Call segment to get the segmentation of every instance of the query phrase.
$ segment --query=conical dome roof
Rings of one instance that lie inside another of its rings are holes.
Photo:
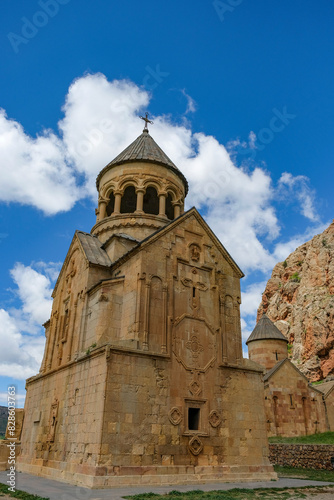
[[[164,152],[158,145],[150,135],[147,129],[144,129],[142,134],[105,167],[99,174],[96,181],[97,189],[99,189],[99,183],[102,176],[105,172],[114,166],[131,162],[149,162],[158,164],[166,167],[170,169],[179,176],[185,185],[185,195],[188,191],[188,183],[185,177],[182,173]]]
[[[252,341],[270,339],[285,340],[283,341],[289,342],[286,338],[267,316],[265,313],[262,317],[258,322],[253,331],[249,337],[246,343],[247,344]]]

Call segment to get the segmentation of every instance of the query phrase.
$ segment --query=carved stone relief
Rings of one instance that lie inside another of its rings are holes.
[[[47,441],[52,442],[54,441],[55,434],[57,422],[58,410],[59,403],[57,398],[55,398],[53,404],[52,402],[51,408],[49,426],[49,431],[47,437]]]
[[[191,438],[188,444],[188,447],[191,453],[196,456],[200,454],[203,449],[203,444],[199,437],[197,436],[195,436]]]
[[[219,426],[221,422],[221,418],[219,414],[216,410],[212,410],[209,415],[209,422],[211,426],[215,428]]]
[[[181,423],[182,419],[182,414],[179,408],[177,407],[173,407],[170,411],[168,415],[170,421],[173,425],[177,425]]]

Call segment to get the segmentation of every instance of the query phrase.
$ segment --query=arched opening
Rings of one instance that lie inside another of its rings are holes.
[[[106,210],[107,216],[110,216],[114,211],[115,201],[115,197],[113,191],[110,195],[108,204],[107,205]]]
[[[144,196],[143,203],[143,211],[148,214],[158,215],[159,213],[159,200],[157,192],[155,188],[150,186],[151,187],[147,187],[146,192]]]
[[[174,208],[172,204],[172,197],[170,193],[168,193],[168,195],[166,199],[166,215],[169,220],[173,220],[174,218]]]
[[[121,200],[121,205],[120,212],[123,213],[134,213],[136,209],[136,201],[137,197],[134,186],[128,186],[125,190]]]

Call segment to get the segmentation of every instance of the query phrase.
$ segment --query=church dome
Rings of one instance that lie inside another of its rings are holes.
[[[246,344],[254,341],[263,340],[273,339],[285,341],[287,343],[288,341],[284,335],[280,331],[268,317],[265,313],[258,322],[251,334],[247,340]]]
[[[134,238],[139,242],[183,213],[184,209],[184,199],[188,191],[188,184],[186,178],[150,135],[146,126],[141,135],[101,170],[97,177],[96,184],[99,195],[98,206],[96,211],[97,219],[91,233],[99,238],[102,243],[106,242],[113,235],[122,233]]]
[[[268,317],[268,316],[264,314],[257,324],[247,341],[249,359],[256,362],[265,367],[266,370],[270,370],[280,361],[288,357],[287,345],[288,341],[284,335],[280,331]]]
[[[152,138],[147,129],[144,129],[142,134],[125,149],[115,158],[109,163],[104,168],[99,174],[96,181],[97,189],[98,191],[101,177],[105,174],[105,172],[117,165],[133,162],[143,161],[145,162],[159,164],[171,170],[177,174],[183,182],[185,186],[185,196],[188,192],[188,183],[185,177],[182,173]]]

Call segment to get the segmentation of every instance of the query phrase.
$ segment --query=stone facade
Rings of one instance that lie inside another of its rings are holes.
[[[240,318],[240,280],[242,272],[195,209],[183,213],[183,200],[187,190],[186,180],[149,136],[143,134],[127,150],[104,168],[98,178],[99,204],[96,223],[91,234],[76,231],[55,288],[51,319],[45,324],[47,341],[40,373],[28,380],[21,454],[19,461],[20,470],[92,487],[108,487],[123,484],[179,484],[189,482],[271,479],[276,477],[269,462],[261,367],[251,361],[242,359]]]
[[[313,386],[323,394],[323,398],[325,406],[327,423],[328,430],[334,431],[334,377],[331,377],[330,380],[322,382],[321,384],[314,384]]]
[[[309,382],[303,374],[292,364],[290,360],[287,359],[282,362],[275,372],[270,376],[265,378],[265,402],[267,421],[268,436],[283,436],[288,437],[312,434],[328,431],[325,408],[321,392],[310,386]]]
[[[264,378],[265,404],[268,436],[280,436],[289,437],[312,434],[329,430],[326,405],[322,392],[310,384],[308,380],[295,366],[288,358],[287,340],[265,314],[260,320],[247,341],[249,352],[249,358],[263,366],[266,370]]]

